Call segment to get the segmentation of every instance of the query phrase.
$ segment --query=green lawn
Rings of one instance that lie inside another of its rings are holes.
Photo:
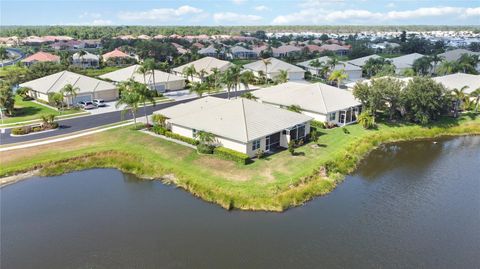
[[[81,112],[82,111],[76,110],[67,110],[60,112],[56,110],[34,102],[30,101],[23,101],[20,96],[16,95],[15,98],[15,114],[13,117],[5,118],[3,123],[6,124],[32,120],[39,119],[43,115],[53,114],[57,116],[64,115]]]
[[[110,130],[105,132],[59,143],[19,150],[12,154],[5,154],[0,169],[0,175],[12,174],[40,167],[43,175],[54,175],[76,170],[98,167],[112,167],[147,178],[164,178],[207,201],[216,203],[226,208],[279,211],[301,204],[315,196],[327,194],[349,173],[354,170],[361,158],[371,150],[382,143],[419,138],[428,138],[444,135],[480,134],[480,117],[464,116],[461,120],[446,119],[426,127],[410,124],[379,124],[377,129],[367,131],[358,125],[321,131],[319,141],[306,144],[297,149],[297,153],[294,157],[286,150],[246,165],[240,165],[230,161],[221,160],[212,155],[199,155],[192,149],[135,131],[128,127]]]

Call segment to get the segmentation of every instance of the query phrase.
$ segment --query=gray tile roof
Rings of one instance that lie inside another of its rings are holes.
[[[468,94],[480,88],[480,75],[476,75],[460,73],[455,74],[451,74],[439,77],[432,78],[437,82],[443,84],[447,89],[451,90],[456,89],[460,89],[467,85],[467,88],[463,91]]]
[[[183,69],[189,66],[193,65],[198,73],[201,70],[205,70],[209,76],[210,73],[211,75],[211,71],[213,68],[217,68],[222,72],[232,65],[232,63],[227,61],[216,59],[218,58],[210,57],[205,57],[200,59],[186,64],[175,68],[172,70],[178,73],[183,73]]]
[[[99,76],[101,78],[105,79],[109,79],[116,82],[122,82],[127,80],[132,79],[140,83],[144,83],[144,79],[143,75],[137,72],[140,65],[134,65],[124,68]],[[169,73],[158,70],[155,70],[155,83],[163,83],[175,81],[182,81],[186,80],[182,77]],[[145,77],[147,84],[153,84],[153,76],[150,71]]]
[[[349,62],[347,63],[361,67],[363,67],[368,60],[372,58],[374,59],[381,58],[381,56],[374,54],[372,55],[371,55],[355,59],[347,61]]]
[[[279,70],[284,70],[290,72],[306,72],[301,68],[296,66],[272,57],[273,58],[267,58],[270,60],[271,64],[268,65],[267,68],[268,73],[277,73],[281,71]],[[261,60],[254,62],[244,65],[244,68],[247,69],[258,72],[259,71],[265,71],[265,65],[262,60]]]
[[[342,69],[346,71],[360,71],[362,70],[361,67],[353,65],[347,62],[341,61],[335,66],[334,70],[340,70]],[[297,65],[312,69],[315,69],[315,67],[311,66],[310,63],[316,59],[311,59],[313,60],[309,60],[302,62],[298,63]],[[331,57],[326,56],[322,56],[324,57],[317,58],[319,62],[324,62],[322,63],[327,64],[330,58]]]

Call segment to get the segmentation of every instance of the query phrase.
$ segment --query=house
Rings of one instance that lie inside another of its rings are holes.
[[[409,69],[413,67],[413,63],[418,59],[419,59],[425,56],[424,55],[417,53],[411,53],[413,54],[409,54],[390,59],[393,65],[395,66],[395,70],[396,74],[403,74],[406,69]]]
[[[235,59],[253,59],[258,57],[258,55],[255,51],[239,46],[235,46],[230,49],[232,58]]]
[[[85,68],[98,68],[100,63],[100,57],[97,55],[87,52],[86,51],[84,55],[80,55],[80,52],[78,52],[72,55],[72,64],[75,66]]]
[[[461,73],[454,73],[456,74],[451,74],[443,76],[436,77],[432,78],[437,82],[442,84],[449,90],[457,89],[459,90],[466,86],[463,93],[469,94],[476,90],[480,88],[480,75],[476,75]]]
[[[325,50],[322,47],[315,44],[309,44],[304,47],[311,53],[318,52],[322,52]]]
[[[212,74],[212,69],[216,68],[222,72],[226,71],[229,67],[233,65],[231,62],[222,60],[212,57],[205,57],[200,59],[172,69],[172,72],[177,75],[180,75],[188,79],[187,75],[183,73],[186,67],[193,66],[198,74],[202,69],[207,77]],[[201,81],[200,77],[197,73],[194,77],[194,81]]]
[[[281,70],[287,71],[289,80],[303,80],[304,78],[305,71],[301,68],[283,61],[279,60],[275,58],[269,58],[267,59],[258,61],[244,65],[244,69],[252,71],[256,77],[261,77],[262,72],[269,79],[274,80],[279,75]],[[269,63],[266,66],[267,61]]]
[[[23,63],[28,66],[29,66],[37,62],[47,62],[60,63],[61,58],[59,56],[45,52],[39,51],[41,52],[38,52],[29,56],[21,61]]]
[[[325,51],[331,51],[338,55],[347,55],[349,52],[351,48],[350,46],[347,46],[335,44],[325,44],[319,47],[322,49],[320,50]]]
[[[103,99],[106,101],[112,101],[118,99],[118,91],[115,85],[112,83],[75,73],[68,71],[62,71],[57,73],[20,84],[20,87],[26,87],[31,89],[29,95],[34,98],[47,102],[49,101],[48,95],[51,93],[59,93],[68,84],[70,84],[78,89],[75,96],[66,96],[64,101],[70,104],[76,104],[81,101],[90,101],[94,99]]]
[[[399,44],[390,42],[383,42],[381,43],[371,44],[370,47],[378,52],[389,51],[393,51],[399,48],[400,46]]]
[[[362,77],[362,68],[351,64],[347,62],[340,61],[334,68],[333,71],[340,70],[344,70],[348,77],[346,81],[356,81],[361,79]],[[330,57],[326,56],[306,61],[296,64],[304,68],[312,74],[319,76],[321,72],[321,68],[312,66],[310,62],[317,60],[325,65],[327,65],[330,58]]]
[[[472,55],[476,55],[480,57],[480,52],[474,52],[464,49],[453,49],[455,50],[450,50],[440,54],[437,56],[443,57],[445,61],[458,61],[463,54]],[[480,72],[480,64],[479,62],[475,68],[475,69]]]
[[[371,55],[347,61],[348,63],[362,68],[366,63],[367,61],[371,59],[375,59],[382,58],[381,56],[374,54],[372,55]]]
[[[218,49],[216,48],[212,45],[209,46],[198,50],[198,54],[200,54],[204,56],[215,57],[223,57],[225,53],[225,52],[224,48],[220,48]]]
[[[85,48],[85,42],[76,40],[69,40],[67,41],[58,41],[54,43],[50,44],[50,47],[55,50],[70,50],[81,49]]]
[[[277,48],[272,48],[273,57],[277,57],[279,58],[288,56],[296,53],[300,53],[302,49],[298,47],[291,45],[283,45]]]
[[[110,80],[116,83],[124,82],[132,79],[137,82],[142,83],[146,83],[147,86],[152,89],[155,89],[159,92],[171,91],[184,89],[185,85],[185,80],[183,77],[172,74],[158,70],[155,70],[154,74],[155,76],[155,83],[152,72],[149,72],[144,78],[142,74],[138,73],[138,69],[141,65],[134,65],[127,67],[99,76],[99,78],[106,79]]]
[[[112,51],[104,54],[102,56],[104,62],[109,63],[115,65],[126,65],[132,63],[136,61],[135,58],[123,52],[117,48]]]
[[[301,140],[306,138],[310,131],[310,125],[311,117],[269,105],[242,98],[228,100],[214,97],[207,97],[174,106],[154,112],[165,116],[168,128],[174,133],[194,139],[199,131],[209,132],[214,135],[218,145],[249,155],[250,157],[254,157],[258,151],[271,152],[279,148],[287,148],[290,140]]]
[[[283,108],[293,105],[299,106],[302,114],[309,116],[318,121],[332,123],[340,125],[346,125],[356,122],[357,118],[361,111],[361,104],[353,95],[351,91],[340,89],[326,84],[320,83],[309,84],[294,82],[289,82],[261,89],[253,92],[254,96],[258,97],[258,101],[263,103],[277,106]]]

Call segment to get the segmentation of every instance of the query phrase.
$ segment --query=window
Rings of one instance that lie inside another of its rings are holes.
[[[252,143],[252,150],[254,151],[260,148],[260,140],[254,140]]]
[[[336,112],[332,112],[334,113],[330,113],[329,116],[329,121],[335,121],[336,119]]]
[[[340,118],[339,116],[340,120],[340,123],[343,123],[341,124],[345,123],[345,117],[346,117],[345,113],[346,115],[345,111],[340,111]]]

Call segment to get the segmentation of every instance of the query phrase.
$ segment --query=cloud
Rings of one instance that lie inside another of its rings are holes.
[[[238,5],[243,4],[248,0],[232,0],[233,3]]]
[[[266,11],[271,10],[266,6],[264,5],[261,5],[254,7],[254,10],[257,11]]]
[[[152,20],[165,22],[175,20],[179,20],[182,16],[198,14],[203,12],[203,10],[192,6],[185,5],[177,8],[176,9],[172,8],[165,8],[153,9],[145,11],[137,11],[139,12],[131,11],[123,11],[118,14],[118,18],[122,20],[131,21],[139,21]]]
[[[324,8],[314,9],[305,9],[289,14],[276,16],[272,21],[272,24],[319,24],[323,23],[336,24],[346,24],[350,23],[363,24],[373,24],[403,21],[425,18],[447,16],[452,19],[458,19],[464,17],[478,16],[480,13],[480,7],[474,8],[446,7],[429,7],[427,8],[420,8],[412,10],[381,12],[372,12],[367,10],[361,9],[332,10]]]
[[[334,4],[339,5],[337,4],[342,4],[346,1],[344,0],[305,0],[298,5],[302,8],[308,9],[313,8],[319,8],[327,6]]]
[[[213,16],[214,21],[219,24],[225,24],[223,23],[232,24],[237,24],[241,25],[248,24],[254,24],[264,19],[260,16],[254,15],[241,14],[230,12],[220,12],[218,13],[214,13]]]

